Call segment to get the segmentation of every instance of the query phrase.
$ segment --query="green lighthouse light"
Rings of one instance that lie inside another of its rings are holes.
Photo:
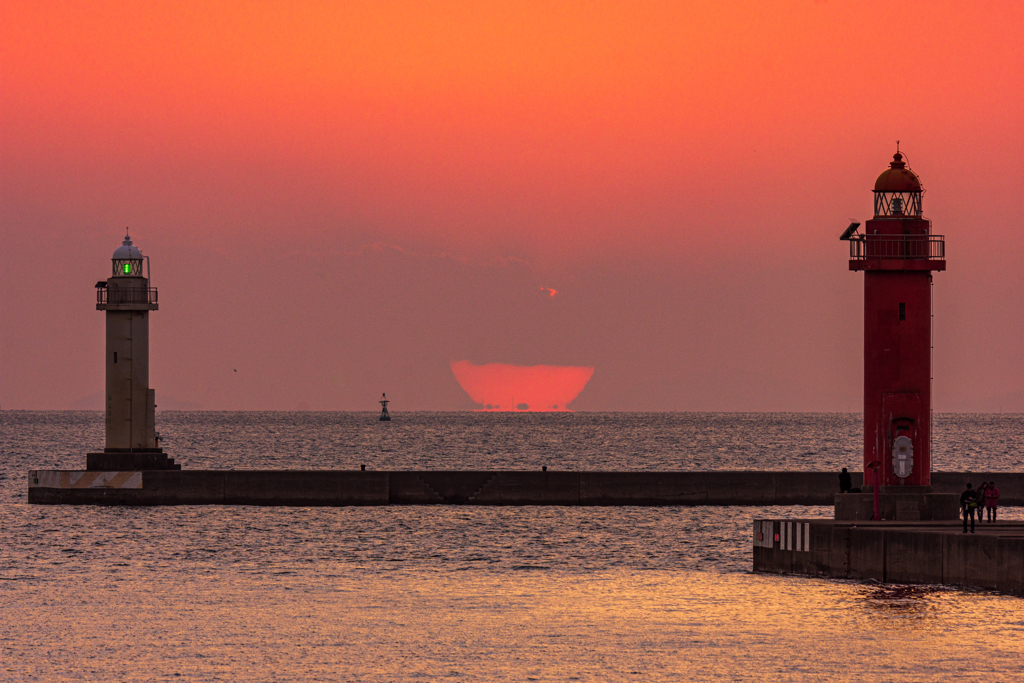
[[[126,262],[123,266],[123,270],[125,274],[130,274],[130,264]]]

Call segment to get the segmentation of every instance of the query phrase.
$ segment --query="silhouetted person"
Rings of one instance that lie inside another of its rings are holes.
[[[852,476],[844,466],[839,476],[840,489],[841,493],[846,493],[851,492],[852,486]]]
[[[977,492],[973,490],[972,485],[969,481],[966,485],[966,490],[961,494],[960,501],[961,507],[963,514],[963,533],[967,533],[967,522],[969,516],[970,518],[970,530],[973,534],[975,530],[975,524],[974,515],[977,502]]]
[[[985,494],[985,506],[988,516],[988,521],[994,523],[997,518],[998,501],[1000,493],[998,489],[994,482],[990,482]],[[981,516],[981,512],[979,510],[979,517]]]

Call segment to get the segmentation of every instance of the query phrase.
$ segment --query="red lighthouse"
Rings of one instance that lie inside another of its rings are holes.
[[[850,270],[864,270],[864,485],[874,485],[873,461],[881,464],[878,470],[881,486],[930,486],[932,271],[946,270],[943,236],[931,234],[931,222],[922,214],[922,185],[916,174],[908,168],[903,155],[897,149],[889,168],[878,177],[874,187],[874,217],[866,223],[864,235],[856,233],[857,224],[851,225],[842,238],[850,241]]]

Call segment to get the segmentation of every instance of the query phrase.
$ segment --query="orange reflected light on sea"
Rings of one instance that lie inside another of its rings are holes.
[[[424,572],[398,569],[375,574],[325,563],[317,571],[231,578],[214,572],[204,576],[153,575],[142,586],[130,579],[127,586],[100,582],[83,591],[69,583],[37,588],[39,603],[74,604],[74,609],[16,608],[17,619],[5,629],[18,643],[31,628],[54,637],[59,652],[90,663],[90,669],[128,680],[182,676],[187,680],[209,680],[224,675],[236,680],[258,680],[270,670],[281,681],[329,679],[338,675],[379,680],[454,677],[464,680],[600,680],[796,680],[804,676],[823,681],[866,680],[909,681],[1015,670],[1024,654],[1024,638],[992,637],[991,630],[1020,632],[1011,615],[1019,610],[1016,597],[923,588],[901,596],[903,609],[889,609],[890,596],[860,584],[807,579],[691,571],[603,571],[579,577],[527,566],[510,574]],[[29,676],[53,671],[47,658],[14,658],[6,663],[9,673]],[[982,629],[977,614],[992,614]],[[119,661],[130,645],[131,660]]]

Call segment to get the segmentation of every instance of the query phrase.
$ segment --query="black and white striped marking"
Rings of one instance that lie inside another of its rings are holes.
[[[810,550],[810,524],[806,522],[781,521],[777,523],[769,520],[754,520],[754,534],[753,543],[755,547],[776,548],[783,550],[805,552]],[[776,524],[778,524],[778,529],[776,532]]]

